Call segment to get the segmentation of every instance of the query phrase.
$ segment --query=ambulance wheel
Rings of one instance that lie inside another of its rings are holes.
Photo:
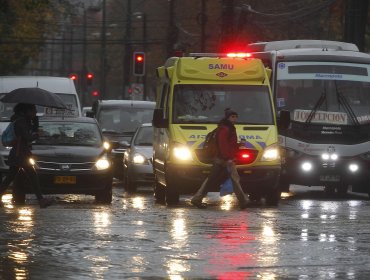
[[[165,204],[164,203],[166,202],[166,194],[165,187],[159,183],[157,179],[155,179],[154,188],[154,197],[157,203]]]
[[[278,206],[281,194],[281,190],[280,192],[279,188],[275,188],[277,189],[271,189],[265,196],[266,207],[267,206]]]
[[[178,203],[179,203],[179,193],[170,186],[166,186],[165,190],[166,204],[169,205],[174,205]]]

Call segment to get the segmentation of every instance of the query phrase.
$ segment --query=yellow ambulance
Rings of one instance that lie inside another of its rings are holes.
[[[202,148],[206,135],[213,130],[224,116],[224,108],[230,108],[237,112],[239,116],[236,126],[238,138],[243,144],[235,160],[244,191],[249,194],[251,199],[265,198],[268,204],[277,204],[280,197],[278,187],[281,165],[279,153],[276,119],[269,79],[271,73],[259,59],[244,57],[228,57],[221,54],[195,54],[188,57],[173,57],[168,59],[164,66],[157,68],[158,81],[156,107],[153,118],[154,133],[153,154],[153,166],[155,177],[154,195],[157,201],[172,204],[179,203],[179,195],[195,193],[209,173],[212,163],[212,159],[206,157]],[[214,191],[219,191],[219,186],[214,186]]]

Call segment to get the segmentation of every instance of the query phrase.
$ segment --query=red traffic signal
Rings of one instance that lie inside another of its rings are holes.
[[[87,73],[86,75],[87,85],[92,85],[92,83],[94,76],[92,73]]]
[[[100,95],[98,91],[92,91],[91,94],[93,97],[98,97]]]
[[[69,78],[73,80],[74,81],[76,81],[78,77],[77,74],[70,74]]]
[[[136,76],[144,76],[145,74],[145,53],[143,52],[134,52],[133,57],[133,75]]]

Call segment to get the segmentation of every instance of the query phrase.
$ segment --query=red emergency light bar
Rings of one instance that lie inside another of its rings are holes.
[[[252,54],[250,53],[227,53],[227,55],[226,56],[230,58],[248,58],[252,57]]]

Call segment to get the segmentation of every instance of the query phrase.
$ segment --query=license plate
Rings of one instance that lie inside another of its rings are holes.
[[[325,182],[339,182],[340,180],[340,176],[338,175],[320,175],[320,181]]]
[[[55,176],[54,179],[54,183],[57,184],[76,184],[76,176]]]

